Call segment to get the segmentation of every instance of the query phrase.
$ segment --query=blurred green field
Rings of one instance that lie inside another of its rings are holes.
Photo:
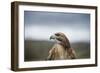
[[[24,44],[25,49],[24,47],[25,51],[24,49],[24,61],[41,61],[46,59],[48,55],[49,50],[51,49],[54,43],[49,41],[37,41],[29,40],[25,40],[24,42],[25,46]],[[90,44],[86,42],[77,42],[75,43],[71,43],[72,48],[74,48],[76,52],[77,56],[77,59],[83,59],[90,58]]]

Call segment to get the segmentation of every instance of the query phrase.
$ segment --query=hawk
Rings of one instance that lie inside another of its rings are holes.
[[[59,32],[57,33],[56,33],[50,36],[50,39],[52,39],[56,42],[55,43],[51,49],[50,48],[49,54],[47,58],[47,60],[60,60],[71,59],[75,59],[76,58],[76,54],[74,49],[72,48],[68,39],[64,33]]]

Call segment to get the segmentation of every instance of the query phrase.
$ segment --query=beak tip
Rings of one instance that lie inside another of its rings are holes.
[[[51,39],[55,39],[55,38],[52,34],[52,36],[50,36],[50,41]]]
[[[50,41],[52,38],[52,36],[50,36]]]

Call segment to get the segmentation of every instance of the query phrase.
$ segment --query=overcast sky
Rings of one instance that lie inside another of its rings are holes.
[[[86,41],[86,42],[90,40],[90,14],[70,13],[53,12],[44,12],[40,11],[42,12],[38,11],[26,11],[24,12],[24,16],[25,32],[25,39],[41,40],[49,40],[50,35],[51,35],[57,32],[62,32],[68,37],[70,41],[75,42],[82,41]]]

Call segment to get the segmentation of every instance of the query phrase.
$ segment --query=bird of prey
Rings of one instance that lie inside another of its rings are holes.
[[[56,42],[55,43],[51,49],[50,48],[49,54],[47,58],[47,60],[60,60],[71,59],[75,59],[76,58],[76,54],[74,49],[72,48],[68,39],[64,33],[59,32],[57,33],[56,33],[50,36],[50,39],[52,39]]]

